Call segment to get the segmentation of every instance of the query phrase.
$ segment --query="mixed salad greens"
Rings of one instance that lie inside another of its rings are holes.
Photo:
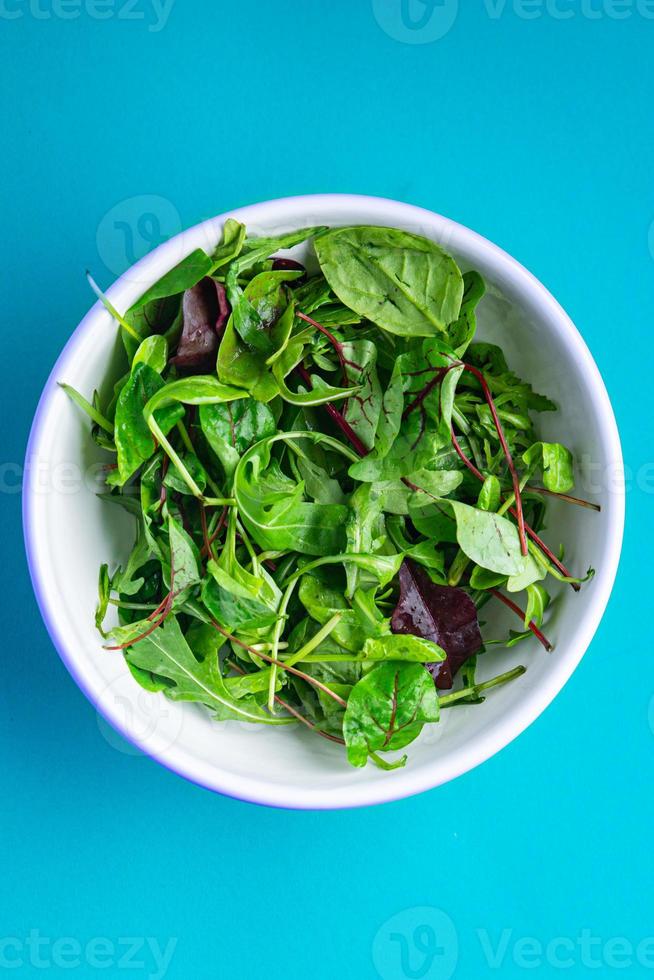
[[[137,683],[174,700],[200,702],[218,719],[273,725],[300,724],[345,748],[351,764],[397,768],[407,759],[384,756],[409,745],[446,705],[481,703],[485,692],[524,673],[522,664],[482,684],[476,681],[477,660],[495,645],[511,646],[532,635],[551,650],[542,628],[549,601],[548,577],[579,589],[580,582],[541,537],[548,496],[599,509],[573,496],[573,459],[567,447],[537,439],[531,413],[555,411],[555,405],[510,370],[500,347],[475,341],[476,308],[486,288],[477,272],[461,272],[453,258],[434,242],[407,232],[382,227],[310,228],[271,238],[248,238],[245,227],[231,218],[213,255],[198,248],[159,281],[122,317],[90,280],[118,324],[128,364],[105,405],[96,391],[90,402],[66,384],[64,389],[92,420],[92,438],[110,454],[103,497],[135,515],[137,540],[124,567],[101,566],[96,623],[110,650],[121,651]],[[520,627],[504,639],[481,637],[479,611],[491,600],[504,602],[519,618]],[[310,239],[314,247],[308,267],[275,254]],[[103,632],[109,606],[118,610],[119,625]]]

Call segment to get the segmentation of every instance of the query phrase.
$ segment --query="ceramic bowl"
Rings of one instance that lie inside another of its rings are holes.
[[[94,478],[103,456],[89,441],[87,421],[55,383],[64,380],[87,395],[104,384],[117,352],[117,326],[97,303],[73,333],[56,364],[39,403],[28,446],[24,500],[24,521],[28,558],[36,595],[51,638],[74,679],[102,716],[131,743],[177,773],[212,790],[261,804],[297,808],[338,808],[382,803],[435,787],[480,764],[516,737],[544,710],[570,677],[591,641],[606,606],[618,564],[624,521],[621,448],[613,413],[601,376],[581,335],[551,294],[513,258],[474,232],[435,213],[395,201],[352,195],[315,195],[264,202],[213,218],[165,243],[126,272],[108,292],[115,307],[123,311],[185,255],[198,246],[209,250],[219,241],[224,220],[231,216],[245,222],[250,234],[269,235],[311,225],[380,224],[415,232],[441,243],[464,267],[480,270],[489,288],[479,310],[479,337],[500,343],[512,368],[557,402],[561,411],[537,418],[541,436],[566,443],[576,455],[580,491],[602,505],[601,514],[557,502],[550,507],[548,540],[556,548],[565,541],[567,557],[576,575],[593,566],[598,573],[577,595],[568,586],[557,588],[547,630],[556,647],[548,654],[535,640],[480,658],[481,679],[523,662],[529,667],[525,676],[493,692],[482,705],[444,711],[440,725],[429,726],[409,749],[406,768],[386,773],[369,764],[364,770],[349,767],[342,749],[294,727],[277,729],[234,722],[217,723],[198,705],[173,703],[138,688],[119,654],[106,652],[93,624],[98,568],[102,562],[119,563],[129,551],[133,535],[132,518],[97,498]],[[487,615],[486,635],[497,635],[520,622],[498,604]]]

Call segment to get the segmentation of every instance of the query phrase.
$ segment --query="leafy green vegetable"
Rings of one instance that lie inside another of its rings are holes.
[[[567,493],[574,488],[573,463],[573,457],[569,450],[561,444],[555,443],[538,442],[523,454],[523,459],[528,467],[537,467],[542,471],[544,486],[550,491],[560,493]]]
[[[106,489],[99,497],[120,506],[135,519],[135,544],[121,567],[101,565],[95,622],[112,656],[123,656],[135,681],[151,695],[205,705],[217,721],[237,719],[266,724],[299,724],[345,749],[350,763],[394,769],[407,761],[386,756],[413,742],[425,724],[438,722],[440,706],[482,704],[487,692],[524,674],[523,665],[480,683],[476,669],[499,642],[509,649],[530,637],[553,649],[541,629],[548,618],[550,578],[580,588],[580,581],[543,539],[548,496],[596,510],[596,505],[567,495],[573,484],[573,458],[562,444],[540,440],[533,414],[556,407],[511,370],[500,347],[476,340],[477,318],[483,323],[485,285],[479,273],[461,270],[439,245],[412,233],[380,227],[310,228],[271,237],[250,237],[241,222],[228,218],[212,255],[198,248],[154,284],[124,316],[89,279],[116,324],[122,341],[122,364],[89,400],[65,383],[62,388],[89,420],[94,450],[106,452]],[[519,617],[520,627],[502,640],[482,637],[479,610],[493,600]],[[313,239],[316,256],[298,261],[275,253]]]
[[[343,728],[349,762],[356,766],[364,766],[372,752],[400,750],[414,740],[420,733],[425,723],[436,723],[439,718],[438,698],[431,676],[420,664],[392,662],[380,664],[363,677],[354,687],[348,699]]]
[[[333,229],[316,240],[316,252],[323,272],[332,289],[343,303],[384,329],[402,336],[431,336],[446,329],[459,315],[463,290],[463,278],[454,260],[435,243],[419,236],[393,229],[370,226]]]

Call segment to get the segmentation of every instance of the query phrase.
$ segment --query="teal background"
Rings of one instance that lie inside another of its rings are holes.
[[[317,2],[177,0],[163,29],[153,32],[150,0],[137,0],[130,20],[114,12],[104,21],[69,5],[4,0],[0,13],[4,151],[2,155],[2,463],[0,587],[4,608],[0,735],[0,945],[3,974],[16,949],[1,945],[5,938],[107,938],[117,947],[122,937],[177,938],[168,979],[377,977],[472,978],[492,973],[475,930],[487,930],[494,946],[510,930],[501,976],[651,975],[654,965],[625,967],[625,946],[653,936],[651,827],[654,720],[647,557],[652,528],[651,315],[653,293],[654,145],[651,108],[652,21],[644,4],[559,1],[558,7],[528,8],[466,0],[447,36],[425,44],[399,42],[378,25],[370,0]],[[515,255],[551,289],[580,327],[602,371],[617,413],[628,470],[628,522],[621,569],[608,612],[583,663],[553,705],[519,739],[480,768],[419,798],[359,811],[321,814],[274,811],[209,794],[129,751],[104,728],[61,664],[38,615],[23,555],[18,474],[36,401],[57,354],[92,301],[82,271],[107,284],[160,235],[246,202],[317,191],[358,192],[392,197],[431,208],[470,226]],[[526,937],[577,941],[585,930],[603,942],[592,946],[594,969],[578,947],[566,970],[548,956],[520,959]],[[50,965],[50,975],[157,976],[151,955],[141,949],[134,966]],[[20,976],[44,975],[24,945]],[[432,920],[446,952],[430,953]],[[442,909],[458,934],[458,958],[447,920],[423,907]],[[397,26],[401,12],[390,0],[385,15]]]

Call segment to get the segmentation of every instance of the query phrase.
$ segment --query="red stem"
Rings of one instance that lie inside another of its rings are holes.
[[[571,578],[572,574],[566,567],[554,554],[533,529],[527,524],[525,524],[525,530],[527,534],[541,550],[566,578]],[[474,464],[465,454],[461,448],[455,434],[453,429],[451,434],[453,446],[458,455],[470,471],[482,482],[484,482],[484,477]],[[570,583],[575,591],[580,591],[580,586],[574,582]],[[514,508],[510,508],[509,511],[515,518],[517,512]]]
[[[324,407],[338,427],[340,428],[350,441],[356,451],[362,456],[367,455],[369,451],[353,430],[343,415],[330,403],[325,403]],[[312,389],[312,385],[310,376],[303,365],[299,364],[296,369],[310,390]]]
[[[514,612],[524,621],[524,614],[517,604],[494,588],[488,591]],[[532,620],[528,625],[529,630],[534,634],[548,652],[552,651],[553,646]]]
[[[311,730],[326,739],[339,744],[345,745],[345,741],[337,736],[328,733],[320,729],[278,695],[274,694],[274,699],[278,704]],[[246,676],[246,671],[232,661],[229,661],[229,666],[241,676]]]
[[[515,467],[490,390],[483,374],[479,369],[467,364],[463,364],[463,368],[474,375],[480,383],[497,431],[499,440],[506,459],[512,480],[515,499],[515,508],[518,525],[518,530],[522,554],[526,556],[528,551],[519,476]]]

